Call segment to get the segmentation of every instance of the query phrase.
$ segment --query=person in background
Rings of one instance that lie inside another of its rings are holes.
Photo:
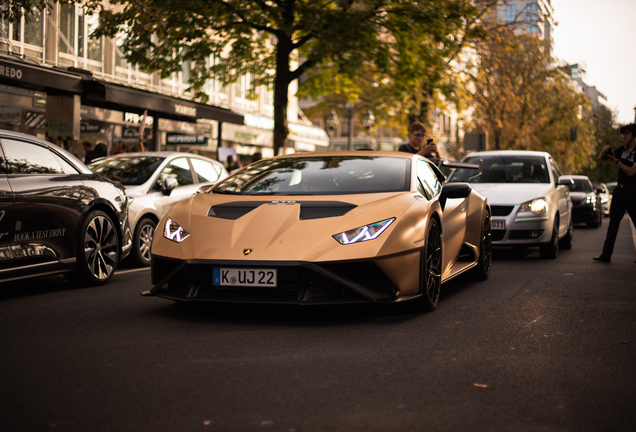
[[[90,142],[86,141],[82,143],[82,146],[84,151],[84,155],[83,162],[87,165],[91,163],[92,159],[92,145]]]
[[[92,155],[91,162],[99,158],[107,156],[107,148],[106,144],[102,143],[98,143],[92,153]]]
[[[605,241],[601,255],[593,258],[595,261],[606,263],[611,262],[611,257],[618,232],[620,224],[626,212],[628,213],[632,222],[636,227],[636,164],[634,163],[636,158],[636,124],[631,123],[620,128],[620,133],[625,144],[624,146],[618,149],[612,149],[608,144],[604,147],[599,155],[599,159],[614,163],[619,167],[617,185],[612,194],[612,204],[610,208],[610,219]]]
[[[232,155],[228,155],[226,159],[226,168],[228,172],[229,173],[238,169],[242,168],[242,165],[240,161],[240,158],[237,157],[237,161],[235,161],[233,156]]]
[[[116,146],[116,148],[114,154],[118,154],[127,153],[128,149],[127,144],[122,141],[119,141]]]
[[[530,162],[524,162],[522,169],[521,174],[513,177],[513,182],[530,183],[538,183],[538,181],[534,175],[534,165]]]
[[[398,149],[398,151],[421,155],[430,159],[439,157],[437,151],[437,147],[433,139],[429,139],[425,146],[422,145],[426,136],[426,127],[420,122],[414,122],[409,126],[408,142],[402,144]]]
[[[251,160],[252,163],[258,161],[262,159],[262,154],[260,152],[256,152],[252,155]]]

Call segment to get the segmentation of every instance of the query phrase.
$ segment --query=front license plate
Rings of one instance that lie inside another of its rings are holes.
[[[492,220],[492,229],[497,230],[505,230],[505,220]]]
[[[277,287],[277,269],[244,269],[222,268],[214,268],[213,273],[213,285],[220,286],[234,286],[257,287]]]

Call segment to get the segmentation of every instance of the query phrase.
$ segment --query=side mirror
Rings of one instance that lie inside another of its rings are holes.
[[[172,191],[173,190],[178,186],[178,182],[175,178],[169,177],[162,181],[162,193],[165,195],[170,195]]]
[[[471,194],[472,188],[468,183],[460,182],[455,183],[448,183],[443,185],[439,200],[442,210],[444,210],[447,199],[460,198],[466,198]]]
[[[599,194],[604,193],[604,192],[603,188],[599,188],[601,187],[597,188],[596,187],[595,192]]]

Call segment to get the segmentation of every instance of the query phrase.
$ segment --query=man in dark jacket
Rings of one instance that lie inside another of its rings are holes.
[[[636,152],[636,124],[629,124],[620,128],[620,133],[626,145],[618,149],[612,149],[608,144],[603,148],[599,156],[599,159],[616,163],[619,169],[618,176],[617,185],[613,192],[612,203],[610,209],[610,219],[606,238],[601,256],[593,257],[595,261],[607,263],[611,261],[611,257],[621,221],[626,211],[629,215],[633,223],[636,227],[636,166],[635,162]]]

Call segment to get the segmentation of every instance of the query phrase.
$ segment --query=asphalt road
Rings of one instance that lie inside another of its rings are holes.
[[[607,226],[607,218],[600,229],[575,228],[574,248],[553,260],[540,260],[538,252],[496,252],[490,280],[476,283],[465,277],[444,284],[439,310],[426,314],[413,313],[406,307],[190,306],[138,295],[150,285],[148,270],[123,269],[106,287],[73,289],[58,277],[0,287],[0,431],[277,431],[294,432],[317,431],[636,431],[636,252],[628,220],[624,219],[612,264],[593,263],[591,257],[599,253]]]

